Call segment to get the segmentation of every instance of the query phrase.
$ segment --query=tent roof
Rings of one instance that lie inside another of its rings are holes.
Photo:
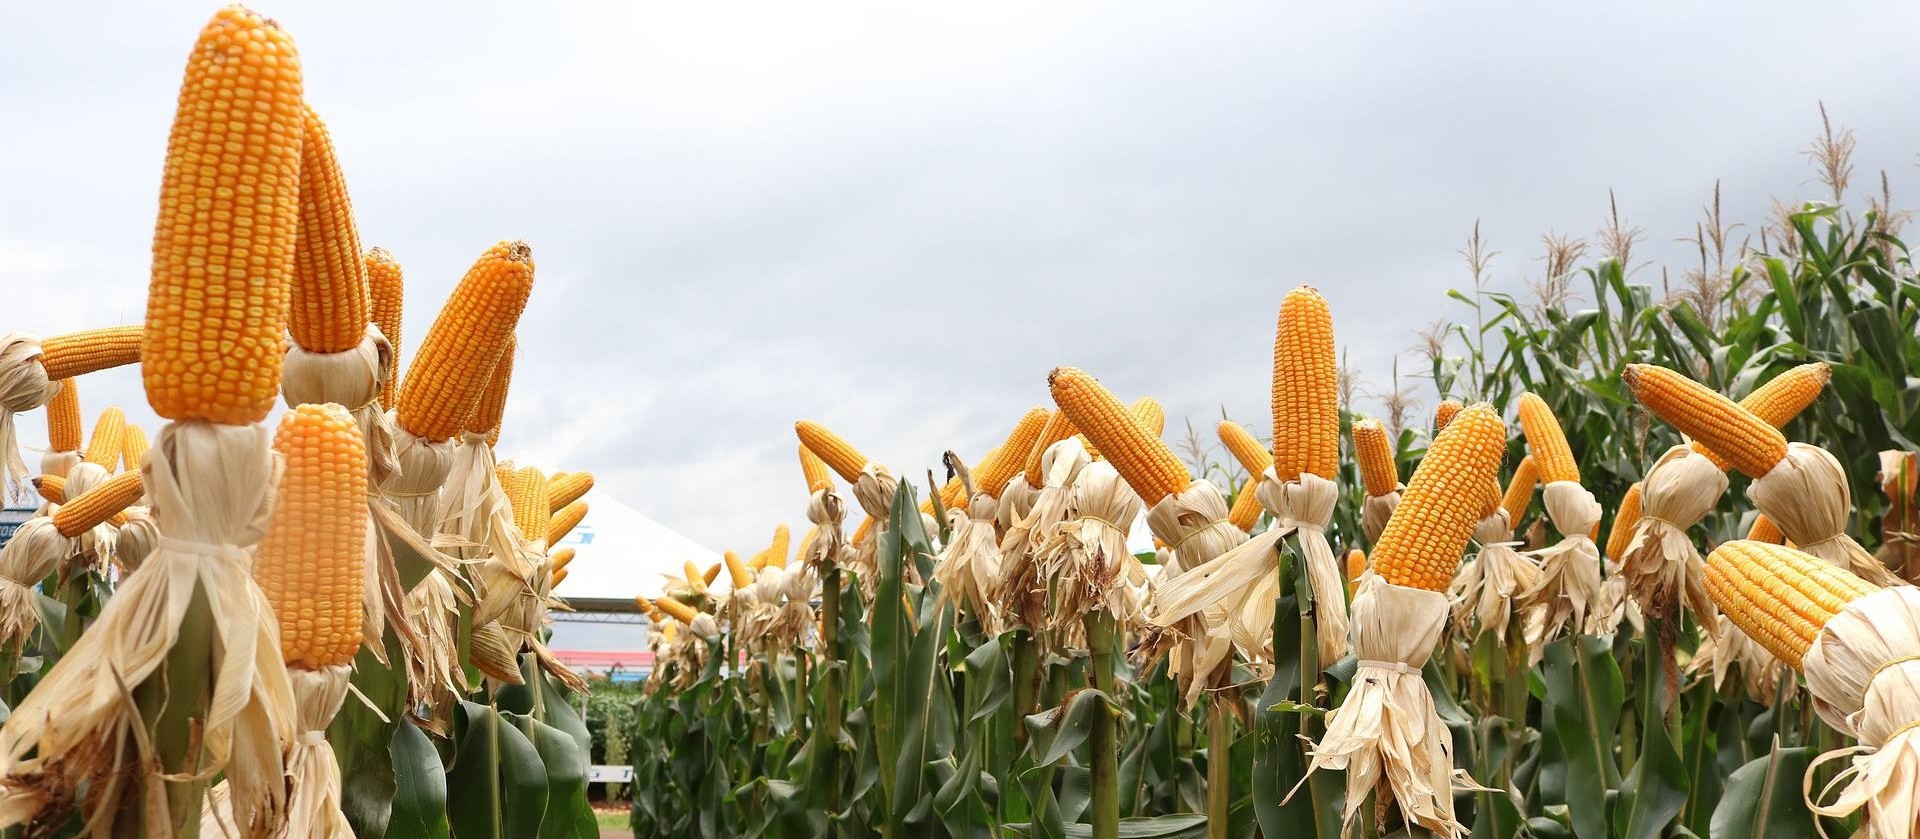
[[[584,496],[589,510],[584,520],[557,546],[573,547],[577,555],[568,566],[568,576],[554,592],[561,596],[628,598],[641,595],[656,597],[662,592],[663,575],[681,576],[684,562],[690,560],[703,569],[721,560],[720,554],[673,530],[597,488]]]

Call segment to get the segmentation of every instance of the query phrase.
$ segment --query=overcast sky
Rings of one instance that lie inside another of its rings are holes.
[[[547,469],[588,470],[624,501],[715,549],[758,550],[777,521],[805,525],[792,421],[819,419],[898,472],[921,477],[946,447],[977,459],[1028,406],[1045,404],[1048,368],[1081,365],[1126,397],[1152,393],[1168,406],[1170,437],[1188,416],[1206,430],[1223,408],[1264,434],[1274,310],[1288,287],[1312,282],[1331,299],[1340,342],[1377,390],[1427,322],[1464,313],[1443,294],[1467,280],[1457,251],[1477,218],[1496,249],[1495,287],[1514,291],[1540,272],[1538,235],[1551,230],[1589,236],[1602,220],[1610,187],[1655,258],[1684,268],[1694,221],[1720,179],[1732,221],[1760,222],[1771,199],[1819,195],[1802,152],[1818,128],[1817,101],[1859,134],[1858,181],[1889,171],[1896,196],[1918,192],[1920,4],[1563,3],[1183,4],[461,3],[284,2],[257,6],[295,34],[311,101],[332,127],[366,244],[389,247],[407,267],[406,348],[415,346],[465,266],[496,239],[525,238],[539,263],[501,445]],[[10,329],[52,332],[141,321],[161,157],[186,53],[214,3],[15,4],[0,31],[0,274]],[[135,371],[125,369],[82,382],[84,413],[117,403],[153,431]],[[21,421],[29,445],[44,442],[44,420],[32,413]]]

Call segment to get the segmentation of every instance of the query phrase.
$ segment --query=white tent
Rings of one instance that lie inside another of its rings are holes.
[[[662,592],[663,575],[681,576],[684,562],[690,560],[703,569],[721,560],[720,554],[674,531],[597,488],[584,496],[589,510],[584,520],[556,547],[574,547],[577,557],[567,566],[567,577],[554,592],[563,597],[630,598],[638,595],[657,596]]]

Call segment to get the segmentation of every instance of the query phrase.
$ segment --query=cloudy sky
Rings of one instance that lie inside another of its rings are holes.
[[[1802,151],[1818,128],[1817,102],[1859,133],[1858,180],[1888,171],[1896,196],[1920,193],[1920,104],[1908,82],[1920,77],[1920,5],[1783,3],[1431,4],[687,4],[270,2],[260,8],[296,34],[310,101],[328,120],[349,178],[364,242],[389,247],[408,268],[407,342],[417,342],[466,265],[495,239],[526,238],[539,264],[501,446],[549,469],[592,470],[616,496],[712,548],[758,549],[776,522],[805,522],[792,421],[818,418],[900,473],[923,475],[946,447],[977,459],[1026,407],[1045,403],[1049,367],[1081,365],[1125,396],[1152,394],[1205,429],[1222,410],[1263,426],[1274,308],[1288,287],[1311,282],[1328,294],[1350,359],[1380,391],[1419,327],[1463,311],[1443,294],[1467,281],[1457,250],[1477,219],[1495,248],[1494,287],[1515,290],[1539,272],[1540,233],[1592,234],[1614,189],[1652,258],[1684,268],[1694,221],[1720,179],[1732,221],[1760,222],[1771,199],[1818,195]],[[164,141],[185,56],[211,2],[20,4],[0,29],[0,275],[11,329],[52,332],[140,321]],[[84,381],[83,411],[118,404],[155,429],[132,370]],[[45,440],[37,413],[22,418],[29,444]]]

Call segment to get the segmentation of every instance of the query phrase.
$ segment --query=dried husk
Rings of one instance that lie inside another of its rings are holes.
[[[524,684],[524,679],[519,669],[518,653],[520,648],[497,621],[475,626],[469,638],[469,658],[474,667],[482,672],[487,678],[506,684]]]
[[[29,475],[26,464],[19,450],[14,414],[34,410],[47,404],[58,391],[59,384],[48,379],[45,367],[37,359],[42,353],[40,337],[27,333],[15,332],[0,336],[0,457],[4,462],[10,491],[18,491]],[[64,469],[51,471],[43,469],[42,474],[66,474]]]
[[[317,670],[289,669],[297,711],[298,733],[288,756],[287,767],[291,789],[288,800],[288,821],[283,835],[287,837],[319,837],[323,839],[343,839],[354,835],[341,809],[341,780],[339,764],[325,738],[328,726],[343,704],[351,674],[350,666],[341,665]]]
[[[1818,814],[1842,819],[1864,808],[1866,822],[1858,836],[1874,839],[1906,839],[1913,836],[1920,817],[1920,589],[1899,585],[1854,600],[1826,623],[1801,662],[1817,713],[1838,730],[1858,738],[1860,746],[1827,752],[1809,766],[1805,788],[1810,806]],[[1811,786],[1818,767],[1840,759],[1850,763],[1817,796]]]
[[[58,568],[74,550],[74,541],[60,534],[49,513],[23,522],[5,545],[0,547],[0,648],[18,656],[39,625],[38,585]]]
[[[1689,665],[1689,675],[1708,674],[1716,691],[1720,691],[1728,677],[1737,674],[1742,689],[1748,698],[1764,706],[1772,705],[1781,680],[1789,677],[1790,671],[1782,662],[1735,627],[1726,615],[1717,615],[1710,633],[1703,637]]]
[[[224,771],[229,779],[236,821],[248,835],[259,835],[286,819],[283,745],[293,739],[294,703],[271,606],[251,578],[248,548],[259,541],[269,517],[278,470],[269,431],[261,425],[228,426],[192,421],[170,423],[161,432],[144,469],[145,485],[160,515],[164,537],[138,573],[127,578],[95,623],[27,697],[0,731],[0,823],[12,825],[52,814],[42,810],[84,783],[105,783],[108,774],[132,772],[145,824],[169,823],[166,782],[188,781],[163,775],[134,700],[134,689],[151,679],[167,679],[164,663],[176,644],[203,645],[214,658],[200,732],[199,779]],[[210,631],[207,637],[181,638],[180,628],[196,589],[205,597]],[[109,823],[121,802],[103,794],[86,802],[84,818],[95,827]],[[175,686],[169,692],[187,696],[187,686]]]
[[[1038,490],[1030,485],[1025,478],[1025,474],[1021,473],[1013,478],[1002,491],[994,523],[1003,534],[1027,516],[1037,498]]]
[[[1446,837],[1463,837],[1468,830],[1454,816],[1453,798],[1456,793],[1485,790],[1463,771],[1454,769],[1451,734],[1439,718],[1421,671],[1445,628],[1449,610],[1448,599],[1440,593],[1390,584],[1370,571],[1363,575],[1353,606],[1354,651],[1360,661],[1350,691],[1340,706],[1329,713],[1326,734],[1311,750],[1310,773],[1323,769],[1345,770],[1347,786],[1343,825],[1350,830],[1372,792],[1389,793],[1407,822]]]
[[[405,615],[413,634],[419,641],[419,648],[407,657],[409,702],[416,706],[424,705],[437,709],[433,716],[442,720],[448,719],[441,711],[450,709],[451,696],[467,691],[465,675],[460,666],[457,642],[454,634],[458,616],[458,603],[453,585],[444,572],[436,571],[429,574],[405,596]]]
[[[1405,488],[1404,484],[1399,484],[1395,491],[1377,496],[1367,496],[1362,503],[1362,527],[1369,544],[1376,543],[1398,505]]]
[[[1568,630],[1585,631],[1589,610],[1601,591],[1601,562],[1599,549],[1589,534],[1602,515],[1601,507],[1592,494],[1573,481],[1554,481],[1545,485],[1542,497],[1548,516],[1562,536],[1561,542],[1533,552],[1532,558],[1540,566],[1540,575],[1534,586],[1521,594],[1521,610],[1529,612],[1527,639],[1530,645],[1544,644]]]
[[[417,437],[402,427],[395,427],[394,432],[396,461],[399,470],[379,487],[380,492],[393,503],[403,521],[419,535],[430,535],[436,532],[439,494],[451,471],[457,442],[453,440],[428,441]]]
[[[812,541],[803,546],[801,557],[805,565],[822,574],[829,568],[838,566],[844,561],[846,550],[845,539],[842,531],[845,513],[844,501],[830,489],[816,491],[810,496],[807,513],[808,520],[814,525],[814,536]]]
[[[1152,598],[1158,603],[1159,589],[1175,583],[1183,576],[1247,542],[1247,534],[1227,520],[1228,506],[1223,495],[1211,482],[1202,480],[1155,503],[1147,512],[1148,526],[1155,536],[1170,546],[1171,560],[1163,570]],[[1231,666],[1233,642],[1228,604],[1217,602],[1170,625],[1160,633],[1145,632],[1139,645],[1141,656],[1150,659],[1170,650],[1169,671],[1177,676],[1181,693],[1188,708],[1193,706],[1207,687],[1224,678]]]
[[[1475,557],[1462,565],[1450,592],[1453,619],[1460,634],[1471,639],[1490,632],[1501,647],[1507,643],[1508,627],[1515,618],[1520,596],[1538,584],[1541,569],[1518,551],[1506,511],[1497,509],[1492,515],[1482,518],[1476,526],[1473,539],[1480,549]]]
[[[1909,582],[1920,578],[1920,513],[1914,504],[1916,484],[1920,484],[1920,455],[1909,451],[1890,450],[1879,452],[1880,469],[1877,477],[1889,503],[1882,520],[1881,533],[1882,545],[1875,556],[1881,563]]]
[[[1126,632],[1140,623],[1146,574],[1138,559],[1127,550],[1127,528],[1139,517],[1143,502],[1111,465],[1102,460],[1080,469],[1071,487],[1068,516],[1035,557],[1043,578],[1052,581],[1050,624],[1056,634],[1072,635],[1083,630],[1083,617],[1089,613],[1102,612],[1111,617],[1117,630]]]
[[[393,358],[391,345],[375,324],[369,324],[364,338],[356,348],[336,353],[317,353],[290,343],[284,363],[281,382],[284,401],[290,407],[306,404],[334,403],[347,407],[355,419],[367,444],[370,484],[378,488],[396,469],[393,420],[379,408],[379,397],[383,383],[391,373]]]
[[[136,571],[156,547],[160,536],[158,527],[151,514],[146,508],[135,508],[128,511],[126,522],[116,530],[113,558],[123,577]]]
[[[1687,445],[1677,445],[1665,452],[1642,481],[1642,514],[1620,561],[1620,574],[1644,613],[1662,621],[1679,618],[1682,606],[1693,611],[1702,624],[1709,622],[1716,611],[1706,590],[1703,558],[1686,532],[1710,513],[1727,488],[1727,476],[1711,460]]]
[[[974,493],[965,508],[947,511],[951,537],[938,555],[933,577],[940,584],[939,607],[948,599],[955,601],[962,610],[975,617],[986,635],[997,635],[1001,629],[998,611],[990,595],[1001,574],[1001,556],[994,523],[997,502],[987,493]]]
[[[1788,444],[1787,455],[1765,475],[1754,480],[1747,491],[1751,500],[1801,551],[1812,554],[1879,586],[1898,586],[1904,582],[1844,531],[1851,511],[1850,491],[1843,468],[1829,452],[1816,446],[1797,442]]]
[[[1042,455],[1042,487],[1035,495],[1028,513],[1008,528],[1001,539],[1002,573],[991,596],[998,606],[1004,625],[1009,628],[1039,629],[1046,624],[1048,583],[1038,564],[1038,552],[1056,532],[1070,510],[1072,484],[1078,475],[1092,460],[1078,436],[1066,438],[1051,445]]]
[[[864,602],[870,604],[876,592],[878,583],[877,551],[881,538],[890,528],[891,505],[899,483],[884,467],[874,463],[868,463],[863,468],[861,475],[853,482],[851,490],[856,502],[872,522],[865,534],[853,544],[851,554],[845,565],[856,573]],[[903,579],[913,577],[916,572],[912,563],[906,563],[902,569]]]

